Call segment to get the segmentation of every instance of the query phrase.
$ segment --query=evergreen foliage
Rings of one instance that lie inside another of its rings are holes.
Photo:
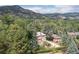
[[[36,40],[36,32],[40,32],[38,31],[45,33],[47,35],[47,39],[50,40],[51,40],[51,36],[53,33],[58,35],[62,37],[62,43],[66,48],[67,49],[66,52],[69,53],[76,53],[78,52],[78,48],[76,43],[75,40],[75,39],[68,37],[67,32],[77,32],[75,31],[79,32],[79,20],[61,20],[63,19],[55,20],[50,20],[49,18],[43,19],[39,20],[41,19],[25,19],[11,15],[7,14],[3,16],[0,16],[0,53],[7,53],[11,54],[9,53],[13,54],[16,53],[14,54],[19,53],[19,54],[24,53],[30,53],[28,54],[33,53],[38,53],[35,51],[39,51],[41,49]]]

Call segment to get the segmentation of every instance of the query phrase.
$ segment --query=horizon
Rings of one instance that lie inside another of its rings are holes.
[[[38,13],[46,14],[53,13],[62,13],[60,14],[67,13],[75,13],[73,12],[79,13],[79,5],[18,5],[25,9],[28,9]]]
[[[46,14],[58,13],[62,14],[67,13],[79,13],[79,5],[16,5],[19,6],[25,9],[31,10],[37,13]],[[0,5],[1,6],[15,6],[13,5]]]

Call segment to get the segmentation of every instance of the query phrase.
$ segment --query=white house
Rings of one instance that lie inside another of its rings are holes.
[[[67,32],[68,35],[72,37],[73,37],[77,38],[75,37],[79,36],[79,32]]]
[[[53,42],[59,44],[61,41],[61,37],[55,34],[53,34],[52,37]]]
[[[46,41],[46,34],[45,34],[41,32],[37,32],[36,35],[38,44],[41,45],[43,45],[44,41]]]

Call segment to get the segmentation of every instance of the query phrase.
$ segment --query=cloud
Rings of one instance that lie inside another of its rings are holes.
[[[40,13],[51,13],[52,9],[53,8],[49,8],[37,7],[29,7],[25,9],[29,9],[35,12]]]
[[[47,6],[48,7],[42,6],[38,7],[40,6],[27,7],[24,8],[32,10],[35,12],[40,13],[61,13],[74,12],[79,12],[79,6],[69,5],[52,5],[51,7]]]
[[[72,12],[74,8],[72,7],[74,6],[62,5],[64,6],[59,5],[61,6],[55,6],[55,8],[53,8],[53,12],[59,13],[63,13]]]

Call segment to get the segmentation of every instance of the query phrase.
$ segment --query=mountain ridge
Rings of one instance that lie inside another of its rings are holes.
[[[0,15],[3,15],[9,13],[12,15],[13,15],[26,18],[37,19],[45,19],[43,18],[47,17],[51,19],[79,19],[79,13],[75,12],[71,13],[62,13],[64,14],[60,13],[50,13],[52,14],[48,13],[50,14],[45,14],[37,13],[31,10],[22,8],[21,6],[17,5],[14,5],[10,6],[0,6]]]
[[[26,18],[39,18],[40,17],[41,18],[42,17],[40,13],[33,12],[32,10],[25,9],[17,5],[12,5],[14,6],[0,6],[0,15],[2,15],[8,13],[18,16]]]

